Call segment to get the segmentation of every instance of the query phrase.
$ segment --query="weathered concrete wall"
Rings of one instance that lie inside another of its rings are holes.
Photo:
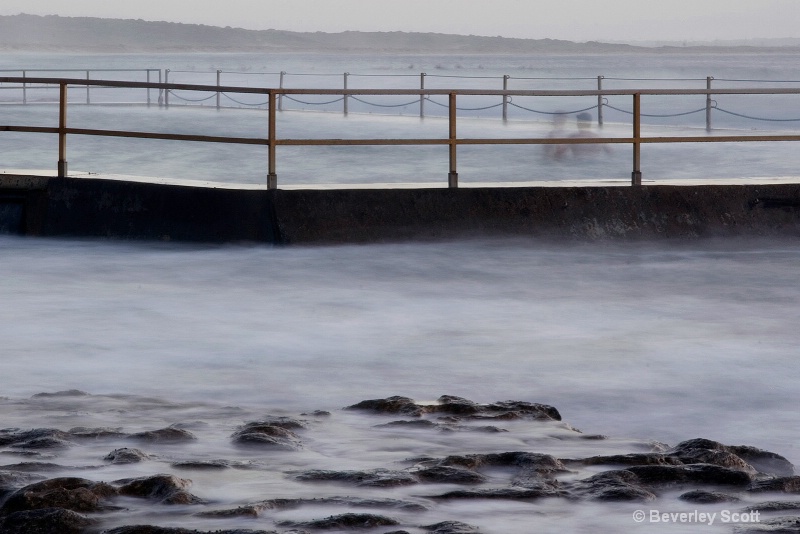
[[[490,235],[521,235],[563,239],[585,239],[800,235],[800,184],[613,187],[549,187],[430,189],[278,190],[274,191],[221,189],[82,178],[52,178],[26,182],[0,180],[0,231],[30,235],[225,242],[242,241],[307,244],[388,241]]]

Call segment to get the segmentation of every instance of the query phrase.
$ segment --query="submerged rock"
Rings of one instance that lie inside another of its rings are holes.
[[[232,435],[233,442],[239,445],[248,445],[272,448],[278,450],[296,451],[302,449],[302,444],[300,438],[293,431],[283,427],[268,423],[262,422],[253,422],[247,424]]]
[[[781,477],[755,481],[749,489],[750,492],[758,493],[767,492],[800,493],[800,476],[791,476],[789,477]]]
[[[113,483],[118,486],[118,491],[120,495],[150,499],[163,504],[203,504],[203,500],[186,491],[191,485],[191,481],[167,474],[161,474],[153,476],[118,480]]]
[[[60,508],[77,512],[96,512],[108,508],[108,499],[117,495],[117,490],[106,483],[77,478],[66,477],[49,479],[26,486],[12,493],[0,508],[0,516],[9,515],[16,512],[54,508]]]
[[[44,449],[58,449],[67,448],[74,444],[70,441],[71,435],[58,429],[42,428],[23,431],[16,429],[6,429],[10,431],[0,432],[0,446],[8,446],[23,449],[31,449],[35,450]]]
[[[378,414],[398,414],[416,417],[420,417],[426,414],[441,414],[447,417],[449,422],[453,422],[463,419],[490,419],[511,420],[518,419],[541,420],[562,420],[559,413],[553,406],[517,401],[504,401],[487,404],[479,404],[457,396],[445,395],[439,398],[435,404],[418,404],[411,398],[400,396],[395,396],[382,399],[370,399],[347,407],[344,409],[369,411]]]
[[[723,493],[703,490],[693,490],[679,495],[679,499],[688,502],[700,504],[710,504],[726,502],[737,502],[740,500],[738,497]]]
[[[800,534],[800,517],[792,516],[767,519],[761,518],[757,523],[735,526],[733,532],[736,534],[762,534],[766,533],[783,534]]]
[[[347,513],[333,516],[323,519],[308,521],[282,521],[277,524],[281,526],[320,529],[349,529],[372,528],[380,526],[394,526],[400,524],[396,520],[383,516],[372,514],[365,514]]]
[[[184,429],[172,427],[165,428],[152,431],[146,431],[128,435],[128,438],[140,441],[151,442],[171,442],[169,443],[194,441],[196,438],[192,433]]]
[[[344,471],[322,470],[311,470],[298,474],[295,478],[298,480],[310,482],[339,482],[362,487],[390,487],[403,486],[416,484],[420,481],[413,475],[404,471],[396,471],[385,469],[377,469],[368,471]]]
[[[615,470],[601,473],[568,485],[569,496],[596,501],[623,501],[648,502],[656,499],[656,495],[641,484],[641,480],[633,472],[626,470]]]
[[[771,452],[748,446],[728,446],[712,440],[699,438],[681,442],[668,452],[672,456],[679,458],[684,464],[695,463],[707,463],[744,470],[750,472],[760,472],[780,476],[790,476],[794,474],[794,467],[786,458]]]
[[[385,399],[379,399],[365,400],[353,405],[346,407],[347,410],[357,410],[368,411],[379,414],[399,414],[420,417],[425,411],[422,406],[418,405],[411,399],[407,397],[397,396],[393,396]]]
[[[323,505],[327,506],[331,505],[354,508],[379,508],[419,512],[428,511],[427,507],[418,503],[394,499],[366,499],[347,496],[349,497],[341,497],[282,499],[273,499],[245,505],[232,509],[217,510],[200,512],[197,516],[210,517],[257,517],[266,510],[287,510],[299,508],[306,505],[315,506]]]
[[[82,534],[90,527],[96,524],[96,521],[73,511],[61,508],[44,508],[46,509],[27,510],[16,512],[4,517],[0,517],[0,531],[4,534]]]
[[[446,521],[430,525],[419,527],[425,529],[427,534],[480,534],[480,530],[476,527],[456,521]]]
[[[133,448],[119,448],[121,449],[116,449],[104,457],[104,460],[113,464],[124,464],[137,463],[149,459],[149,456],[140,450]]]
[[[209,532],[172,527],[162,527],[146,525],[132,525],[119,527],[103,531],[102,534],[278,534],[277,532],[271,531],[244,529],[236,529],[216,530]]]

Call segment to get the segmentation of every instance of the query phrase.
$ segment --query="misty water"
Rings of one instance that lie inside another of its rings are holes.
[[[250,245],[202,246],[180,244],[38,239],[0,236],[1,428],[110,428],[128,434],[172,426],[189,430],[198,438],[188,444],[138,443],[126,437],[82,440],[63,450],[0,449],[2,465],[33,461],[55,464],[46,476],[76,476],[105,481],[166,472],[192,480],[191,492],[208,504],[160,507],[130,499],[123,510],[102,515],[104,525],[153,524],[211,530],[223,528],[284,529],[279,522],[317,519],[352,510],[323,503],[263,513],[256,517],[199,517],[196,511],[228,509],[268,499],[349,496],[398,499],[423,505],[426,511],[380,510],[414,534],[437,521],[459,520],[493,533],[632,531],[697,532],[697,525],[636,525],[630,515],[642,504],[577,504],[566,499],[437,501],[429,496],[460,488],[449,483],[377,489],[301,482],[293,474],[308,469],[409,469],[411,458],[523,450],[567,458],[646,451],[698,437],[771,450],[798,464],[797,318],[800,314],[800,249],[796,240],[733,239],[620,243],[560,243],[523,239],[483,239],[353,246],[277,247]],[[575,58],[418,57],[338,58],[227,55],[51,57],[32,55],[3,56],[3,68],[158,67],[202,71],[209,69],[380,72],[436,70],[466,74],[517,72],[569,76],[792,78],[796,68],[788,57],[714,56],[699,59]],[[259,184],[267,159],[255,149],[140,142],[77,140],[70,143],[70,169]],[[516,400],[554,405],[565,423],[495,421],[496,433],[377,427],[394,419],[340,409],[363,400],[401,394],[427,403],[446,393],[482,403]],[[281,156],[280,179],[299,183],[444,181],[447,154],[419,157],[420,149],[365,149],[355,155],[332,149]],[[780,176],[796,169],[796,150],[771,144],[726,149],[703,144],[650,150],[651,177]],[[462,178],[483,181],[621,177],[629,175],[629,150],[615,149],[605,161],[573,161],[545,165],[535,146],[505,152],[487,149],[463,157]],[[176,131],[199,127],[246,135],[264,128],[263,110],[84,106],[71,119],[103,127],[121,120]],[[281,115],[281,127],[292,135],[349,135],[340,128],[402,136],[419,130],[444,135],[446,127],[440,119],[397,115],[294,112]],[[269,416],[289,416],[305,420],[301,450],[288,452],[236,447],[230,437],[242,424]],[[52,142],[3,133],[3,168],[48,168]],[[476,116],[462,128],[486,135],[550,131],[549,119],[502,121]],[[1,106],[2,122],[55,121],[51,106]],[[138,464],[112,465],[102,458],[120,447],[139,447],[151,458]],[[672,500],[680,491],[667,490],[666,501],[643,506],[681,512],[698,507]],[[177,462],[225,460],[227,469],[177,467]],[[652,125],[653,130],[705,131],[700,124]],[[509,485],[508,472],[488,472],[491,486]],[[604,129],[624,135],[629,125],[611,121]],[[594,473],[590,467],[564,476],[578,478]],[[769,114],[772,104],[761,101],[758,113]],[[730,525],[716,524],[709,531],[730,532]],[[602,433],[606,440],[579,439]]]

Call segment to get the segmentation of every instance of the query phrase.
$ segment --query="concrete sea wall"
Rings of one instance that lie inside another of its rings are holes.
[[[209,242],[258,242],[288,244],[363,243],[406,240],[498,235],[569,239],[635,239],[738,236],[800,236],[800,184],[776,184],[668,186],[519,187],[387,189],[282,190],[213,188],[91,178],[62,178],[1,175],[0,180],[0,232],[37,236],[57,236]]]

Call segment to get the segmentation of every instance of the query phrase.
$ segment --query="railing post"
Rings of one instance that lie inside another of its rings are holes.
[[[270,90],[268,98],[268,165],[267,188],[271,190],[277,188],[276,159],[276,94],[274,90]]]
[[[216,84],[218,88],[220,87],[221,75],[222,71],[218,69],[216,72]],[[216,109],[220,111],[220,94],[219,89],[216,93]]]
[[[710,132],[712,129],[711,119],[712,101],[711,95],[712,94],[708,93],[706,99],[706,130]],[[707,90],[711,90],[711,84],[714,77],[706,77],[706,86]]]
[[[641,93],[634,93],[633,98],[633,168],[631,186],[642,186],[641,158],[641,97]]]
[[[348,95],[343,93],[343,112],[346,117],[348,114]],[[343,79],[343,89],[346,91],[348,88],[348,79],[349,73],[345,72]]]
[[[603,127],[603,95],[598,94],[597,100],[598,120],[598,127]],[[602,75],[597,77],[597,87],[598,91],[602,91],[602,81],[604,77]]]
[[[502,113],[503,123],[507,122],[508,102],[508,95],[504,93],[503,98],[502,109]],[[508,85],[509,75],[503,75],[503,90],[506,91],[508,90]]]
[[[169,89],[165,87],[163,90],[164,90],[164,107],[167,108],[169,107]],[[165,69],[165,74],[164,83],[167,84],[169,83],[169,75],[170,69]]]
[[[23,93],[23,104],[27,104],[27,84],[24,80],[22,85]],[[26,77],[26,71],[24,70],[23,69],[22,74],[23,79],[27,78]]]
[[[449,163],[448,188],[458,188],[457,159],[457,147],[456,120],[457,114],[456,93],[452,92],[449,95]]]
[[[86,104],[89,105],[90,103],[90,86],[88,83],[86,86]],[[86,72],[86,77],[87,81],[90,80],[90,72],[88,69]]]
[[[147,106],[150,107],[151,103],[151,89],[149,86],[147,89]],[[151,81],[151,76],[150,69],[146,69],[146,82],[149,84]]]
[[[283,90],[284,84],[284,77],[286,73],[285,71],[281,71],[280,73],[279,84],[279,88]],[[281,93],[278,97],[278,111],[283,111],[282,105],[283,99],[283,93]]]
[[[425,94],[421,91],[424,91],[425,85],[425,79],[426,73],[422,72],[420,75],[420,118],[424,118],[424,110]]]
[[[57,170],[57,174],[59,178],[67,177],[68,167],[66,156],[66,137],[67,115],[67,84],[61,81],[59,88],[59,132],[58,136],[59,140],[59,157]]]

